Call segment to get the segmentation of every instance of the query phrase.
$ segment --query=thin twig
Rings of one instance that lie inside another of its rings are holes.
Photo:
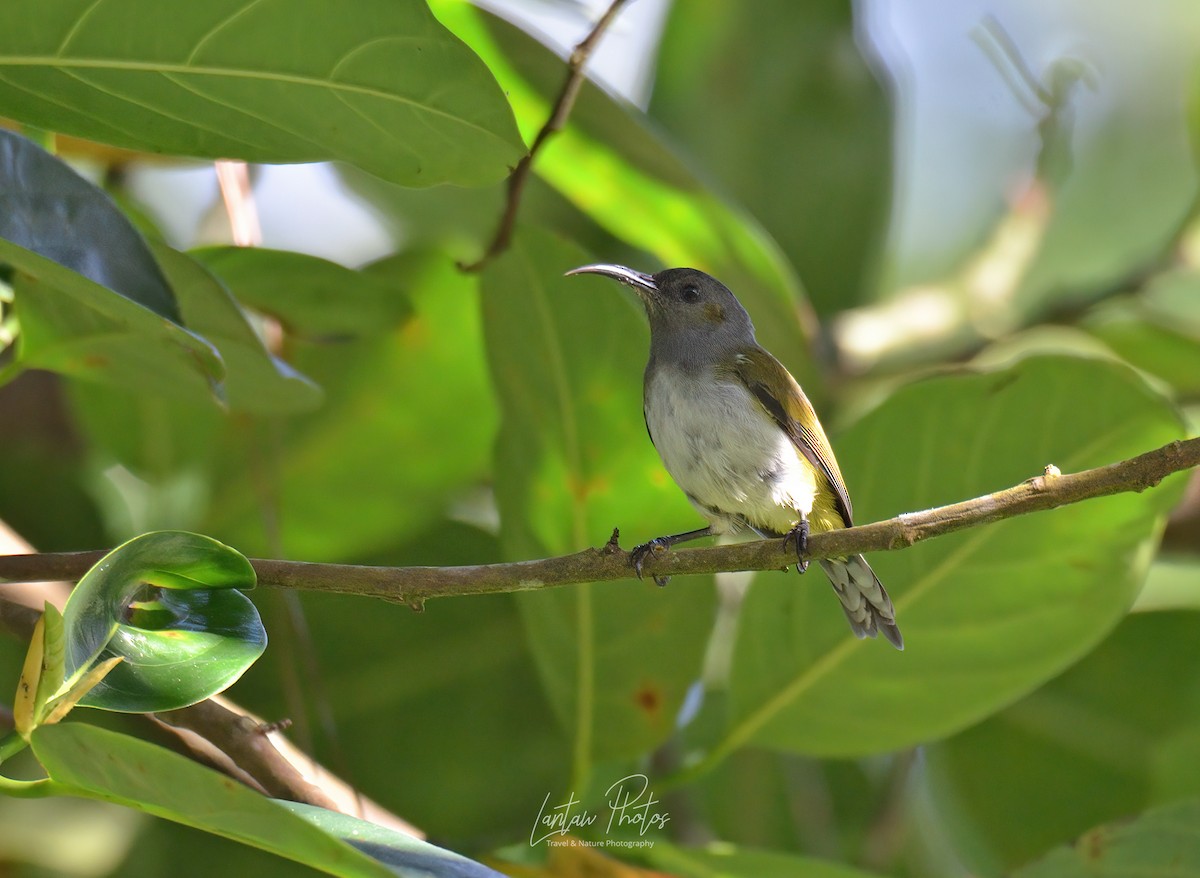
[[[534,159],[550,136],[562,129],[565,125],[584,80],[584,67],[591,53],[618,12],[630,0],[614,0],[591,31],[574,49],[568,60],[566,78],[549,117],[536,136],[528,152],[518,163],[509,177],[505,207],[490,244],[482,256],[475,262],[461,266],[464,271],[476,272],[509,247],[514,232],[522,194],[531,172]]]
[[[1151,488],[1170,474],[1200,466],[1200,437],[1174,442],[1131,459],[1072,474],[1060,474],[1051,466],[1044,474],[992,494],[925,511],[905,513],[888,520],[842,530],[813,534],[808,541],[808,558],[817,559],[904,548],[931,537],[1102,496]],[[383,567],[252,559],[260,585],[372,596],[420,608],[427,598],[535,590],[578,583],[626,579],[633,576],[629,556],[612,538],[606,545],[565,556],[530,561],[454,567]],[[730,571],[750,571],[782,568],[795,558],[781,539],[654,553],[644,563],[645,578]],[[104,553],[82,552],[0,556],[0,583],[80,578]]]

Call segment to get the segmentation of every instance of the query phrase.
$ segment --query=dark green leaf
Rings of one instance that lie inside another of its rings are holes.
[[[291,805],[267,799],[242,785],[174,753],[134,738],[76,723],[38,728],[31,743],[38,759],[62,793],[108,801],[211,832],[345,878],[469,878],[496,875],[492,870],[452,853],[411,838],[402,848],[410,857],[402,866],[381,864],[372,850],[361,852],[335,836],[347,829],[350,818],[323,817],[310,812],[301,817]],[[389,856],[402,846],[392,838],[392,848],[379,851]],[[374,827],[371,842],[385,831]],[[329,824],[336,832],[325,831],[321,824]]]
[[[15,268],[15,306],[20,332],[17,362],[6,370],[10,376],[23,368],[42,368],[144,390],[209,397],[224,374],[218,353],[203,339],[182,328],[176,299],[147,245],[105,193],[25,139],[0,130],[0,261]]]
[[[1043,859],[1014,873],[1014,878],[1128,878],[1132,876],[1162,876],[1172,878],[1193,878],[1200,875],[1200,801],[1184,801],[1148,812],[1135,820],[1097,827],[1083,835],[1073,846],[1057,850]]]
[[[216,0],[199,4],[164,4],[151,0],[120,0],[97,6],[88,0],[50,0],[14,6],[0,35],[0,114],[47,129],[134,149],[204,157],[280,163],[334,159],[351,162],[383,178],[415,187],[449,182],[472,186],[499,180],[524,151],[508,105],[483,63],[442,27],[420,0],[360,0],[334,5],[316,0]]]
[[[244,556],[210,538],[185,532],[165,531],[142,535],[114,549],[82,578],[69,598],[64,613],[68,678],[113,655],[125,660],[82,700],[83,705],[125,712],[145,712],[176,709],[201,700],[228,687],[264,652],[267,637],[252,602],[239,590],[253,587],[256,576]]]
[[[793,574],[761,574],[743,608],[731,682],[732,722],[717,752],[750,742],[814,754],[853,755],[893,749],[943,735],[970,724],[1052,677],[1092,648],[1127,611],[1143,578],[1168,510],[1182,485],[1177,478],[1147,494],[1121,494],[940,537],[906,551],[878,554],[870,560],[892,595],[908,649],[902,653],[852,637],[824,578],[811,572],[799,583]],[[1105,361],[1066,357],[1036,357],[995,372],[966,372],[933,378],[903,388],[835,442],[860,522],[867,522],[984,494],[1020,482],[1053,463],[1066,472],[1110,463],[1156,447],[1180,435],[1179,417],[1129,368]]]
[[[180,312],[171,289],[142,236],[103,191],[80,176],[65,163],[28,140],[12,132],[0,129],[0,237],[69,269],[175,323],[181,323]]]
[[[497,448],[496,489],[505,548],[511,558],[530,558],[602,545],[618,524],[629,543],[694,526],[695,516],[664,472],[643,429],[639,377],[647,354],[645,321],[626,291],[601,279],[563,278],[564,271],[588,261],[587,254],[549,235],[528,230],[517,237],[512,248],[484,274],[484,311],[488,354],[504,415]],[[648,583],[593,584],[522,595],[520,603],[535,658],[550,699],[575,745],[575,783],[582,788],[593,760],[632,757],[668,737],[686,689],[698,676],[707,637],[715,616],[712,577],[681,578],[662,590]]]
[[[290,332],[317,339],[387,332],[404,321],[412,312],[408,297],[392,281],[374,273],[358,271],[306,254],[253,247],[211,247],[193,251],[191,255],[205,265],[227,285],[239,302],[277,319]]]

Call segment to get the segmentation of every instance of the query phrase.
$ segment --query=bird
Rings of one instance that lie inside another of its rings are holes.
[[[644,417],[649,436],[669,474],[709,526],[648,541],[631,551],[631,561],[639,578],[646,557],[683,541],[750,530],[765,538],[781,538],[795,546],[798,571],[806,571],[807,535],[852,526],[852,504],[834,453],[811,403],[796,380],[776,358],[757,343],[752,319],[733,293],[717,279],[695,268],[670,268],[651,275],[617,264],[591,264],[568,271],[567,276],[591,274],[609,277],[633,289],[643,305],[650,325],[650,350],[644,374]],[[899,650],[904,646],[891,598],[863,555],[819,560],[858,638],[882,636]]]

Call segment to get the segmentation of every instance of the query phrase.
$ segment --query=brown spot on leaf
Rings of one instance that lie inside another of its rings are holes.
[[[652,719],[656,719],[662,709],[663,697],[661,690],[656,684],[644,681],[634,694],[634,699],[639,709],[646,713]]]

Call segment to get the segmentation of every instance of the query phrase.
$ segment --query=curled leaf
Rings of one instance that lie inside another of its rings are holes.
[[[209,537],[178,531],[162,531],[140,536],[111,551],[82,578],[68,601],[64,615],[67,685],[73,689],[97,664],[118,656],[125,660],[79,698],[82,705],[123,712],[145,712],[176,709],[199,701],[227,688],[262,654],[266,644],[266,634],[254,604],[240,591],[254,586],[256,575],[245,556]]]

